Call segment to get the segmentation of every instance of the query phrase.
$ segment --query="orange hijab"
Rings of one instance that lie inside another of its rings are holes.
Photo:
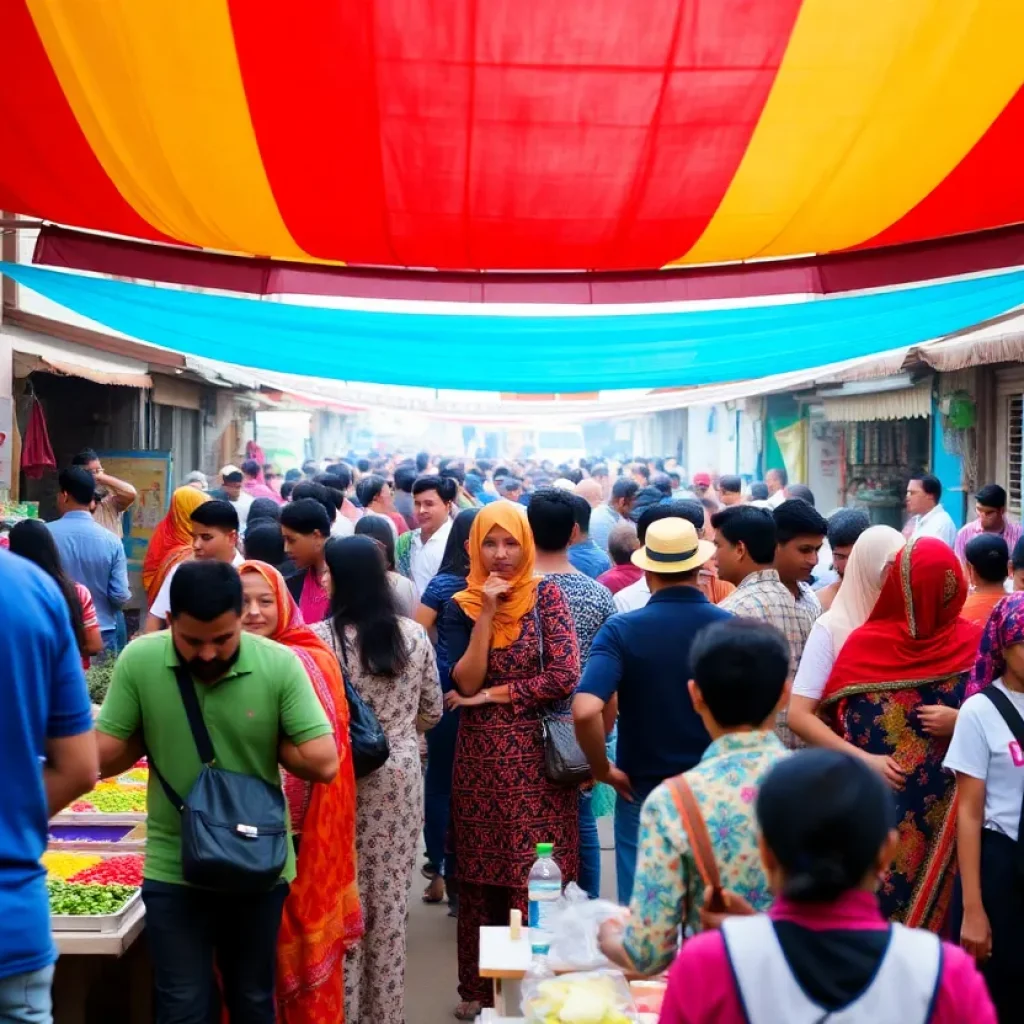
[[[299,657],[334,728],[340,759],[339,773],[330,785],[312,784],[302,830],[296,877],[286,899],[278,938],[276,996],[281,1024],[313,1024],[344,1020],[343,956],[364,931],[357,883],[355,838],[356,788],[349,742],[349,713],[340,666],[332,650],[305,623],[280,571],[260,561],[246,561],[238,568],[241,575],[257,573],[270,585],[276,597],[278,625],[271,639],[288,647]]]
[[[150,605],[154,601],[169,571],[190,555],[192,548],[191,514],[194,510],[210,499],[208,495],[190,486],[181,486],[173,492],[167,514],[156,526],[149,542],[143,564],[142,579]]]
[[[455,595],[454,599],[465,613],[474,621],[478,618],[483,606],[482,589],[489,575],[483,566],[482,555],[483,542],[493,527],[500,526],[517,539],[522,548],[523,556],[515,575],[509,581],[510,589],[505,599],[499,603],[492,627],[492,649],[508,648],[520,637],[523,618],[532,611],[536,601],[536,592],[540,579],[534,572],[535,554],[534,540],[526,516],[511,502],[501,500],[487,505],[478,512],[471,529],[469,541],[470,570],[467,580],[467,589]]]

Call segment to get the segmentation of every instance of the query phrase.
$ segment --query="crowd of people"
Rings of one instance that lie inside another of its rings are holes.
[[[172,496],[143,561],[146,614],[128,643],[124,608],[130,597],[119,519],[136,495],[88,450],[58,474],[60,519],[18,523],[0,563],[5,628],[0,634],[0,676],[11,681],[0,731],[0,759],[13,795],[0,809],[0,1000],[0,1020],[46,1021],[53,961],[41,859],[48,816],[147,755],[150,775],[144,899],[159,1022],[263,1021],[404,1023],[407,898],[425,840],[423,899],[458,917],[458,1019],[475,1020],[492,993],[478,972],[480,929],[527,909],[527,878],[538,843],[551,843],[563,877],[596,898],[602,881],[594,805],[600,792],[614,795],[615,883],[624,912],[601,925],[600,946],[611,962],[640,975],[670,970],[665,1024],[738,1020],[822,1019],[847,1007],[897,1006],[908,1021],[1015,1021],[1024,997],[1015,962],[1024,905],[1018,847],[1024,807],[1024,543],[996,484],[977,491],[975,519],[957,531],[933,476],[908,481],[904,530],[872,524],[863,509],[816,510],[813,492],[773,467],[762,482],[683,470],[672,460],[561,465],[395,456],[310,463],[281,475],[257,459],[223,467],[216,487],[196,472]],[[183,807],[214,759],[195,727],[200,718],[220,769],[256,779],[286,800],[284,855],[261,891],[194,888],[194,851],[183,848]],[[546,754],[555,719],[571,723],[592,778],[582,785],[551,776]],[[82,673],[93,657],[117,659],[102,707],[91,709]]]

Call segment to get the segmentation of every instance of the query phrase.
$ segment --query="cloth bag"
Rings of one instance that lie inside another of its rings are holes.
[[[167,782],[149,753],[149,763],[168,798],[181,814],[181,849],[183,878],[186,883],[208,889],[242,893],[268,891],[277,884],[287,861],[287,806],[282,790],[259,778],[218,768],[214,750],[188,670],[179,663],[175,668],[176,679],[194,741],[203,767],[187,797],[183,800]]]

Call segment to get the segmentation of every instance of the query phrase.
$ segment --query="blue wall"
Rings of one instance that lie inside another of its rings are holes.
[[[943,418],[933,395],[932,406],[932,472],[940,481],[943,487],[941,502],[958,527],[965,524],[965,497],[962,485],[962,460],[959,454],[948,452],[945,446],[942,427]]]

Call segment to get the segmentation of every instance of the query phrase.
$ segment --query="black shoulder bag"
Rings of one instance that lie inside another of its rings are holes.
[[[1000,688],[994,685],[989,685],[979,692],[989,699],[1004,720],[1023,752],[1024,750],[1024,720],[1011,700]],[[1024,846],[1022,842],[1024,838],[1024,801],[1022,801],[1021,813],[1019,823],[1016,862],[1018,874],[1024,875]]]
[[[363,699],[350,681],[349,675],[346,646],[342,637],[340,658],[333,625],[330,632],[332,646],[341,666],[349,712],[349,735],[355,777],[359,779],[365,777],[382,767],[390,757],[389,742],[374,711]]]
[[[281,788],[255,777],[218,768],[212,742],[204,721],[190,674],[182,664],[175,667],[176,680],[196,747],[203,766],[195,783],[184,800],[172,789],[150,755],[149,762],[168,798],[181,814],[181,850],[183,879],[189,884],[213,890],[236,892],[269,891],[278,881],[287,861],[287,805]]]
[[[551,783],[567,786],[577,786],[592,780],[590,765],[576,738],[570,700],[554,702],[542,716],[541,722],[546,776]],[[534,610],[541,671],[544,672],[544,649],[542,625],[538,608],[535,603]]]

